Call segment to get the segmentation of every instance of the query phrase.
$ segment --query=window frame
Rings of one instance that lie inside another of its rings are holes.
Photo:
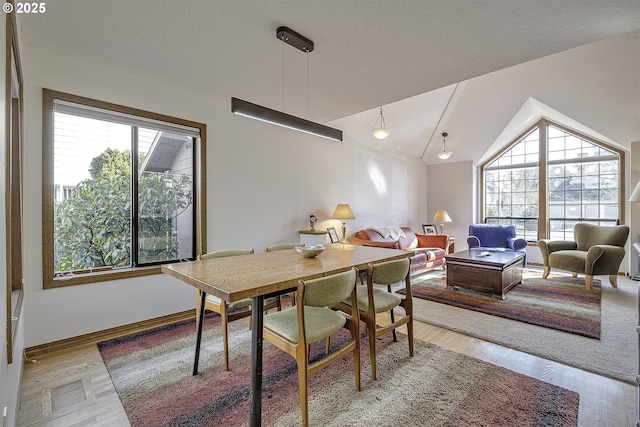
[[[24,129],[23,118],[23,77],[17,30],[15,23],[15,13],[6,13],[5,76],[5,149],[4,153],[5,169],[5,222],[6,236],[5,240],[6,256],[6,335],[7,363],[12,364],[18,325],[21,317],[24,295],[23,272],[23,193],[23,133]],[[8,0],[12,5],[14,0]]]
[[[43,289],[47,289],[152,275],[161,273],[161,265],[141,266],[113,269],[99,269],[84,273],[75,273],[71,276],[54,277],[54,157],[53,153],[54,123],[54,100],[64,101],[159,121],[199,129],[201,138],[194,138],[194,220],[194,230],[195,256],[206,251],[206,125],[200,123],[156,113],[43,88],[43,105],[42,190],[42,223]]]
[[[626,168],[625,157],[625,151],[557,122],[545,118],[541,118],[518,135],[483,163],[480,167],[480,201],[481,223],[486,222],[486,178],[487,166],[499,158],[534,130],[539,128],[539,152],[538,169],[539,173],[538,198],[538,233],[537,240],[550,239],[548,203],[548,191],[547,187],[548,179],[548,126],[553,126],[565,132],[572,134],[593,144],[615,153],[619,156],[619,220],[621,224],[625,224],[626,201],[624,197],[626,184],[625,173]],[[529,245],[536,245],[537,242],[528,241]]]

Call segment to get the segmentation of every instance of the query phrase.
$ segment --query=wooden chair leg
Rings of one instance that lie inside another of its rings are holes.
[[[617,282],[618,275],[609,275],[609,280],[612,287],[616,288],[618,287]]]
[[[542,278],[545,279],[547,278],[550,272],[550,267],[545,265],[543,269]]]
[[[307,362],[306,358],[303,360],[298,359],[298,375],[299,383],[300,405],[302,417],[302,426],[307,427],[309,420],[308,413],[308,387]]]
[[[409,321],[406,325],[409,345],[409,352],[411,357],[415,356],[414,355],[414,349],[413,328],[413,317],[411,314],[411,318]]]
[[[359,391],[361,390],[361,370],[360,368],[361,364],[360,355],[360,348],[359,329],[359,325],[352,325],[350,330],[352,337],[356,342],[356,347],[353,353],[356,390]]]
[[[371,371],[373,380],[377,380],[377,374],[376,351],[376,332],[375,319],[372,326],[369,321],[367,321],[368,337],[369,339],[370,355]]]
[[[592,290],[593,282],[593,276],[591,275],[586,275],[585,278],[586,289],[590,291]]]

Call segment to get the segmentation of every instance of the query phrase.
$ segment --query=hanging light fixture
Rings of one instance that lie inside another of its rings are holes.
[[[341,130],[336,129],[292,115],[233,97],[231,99],[231,111],[236,114],[241,115],[276,125],[296,130],[302,132],[338,141],[343,141],[343,134]],[[314,43],[310,40],[296,32],[286,27],[279,27],[276,31],[276,37],[281,41],[307,54],[311,53],[314,49]]]
[[[387,128],[383,115],[382,106],[380,108],[379,116],[376,121],[372,130],[372,133],[374,137],[381,140],[387,138],[390,134],[390,129]]]
[[[443,139],[442,151],[437,152],[438,159],[439,158],[443,160],[448,159],[453,154],[452,151],[449,151],[446,144],[446,138],[448,135],[447,131],[442,133]]]

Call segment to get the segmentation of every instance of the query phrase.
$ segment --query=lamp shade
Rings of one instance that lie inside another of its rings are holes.
[[[448,222],[452,222],[452,220],[446,211],[442,210],[436,212],[433,219],[434,222],[441,222],[439,223]]]
[[[337,219],[355,219],[355,216],[352,210],[349,205],[350,204],[338,204],[336,207],[332,216],[332,218]]]
[[[437,157],[443,160],[448,159],[453,153],[452,151],[448,149],[446,142],[446,138],[449,134],[447,132],[443,132],[442,135],[443,139],[442,150],[437,153]]]
[[[387,138],[390,134],[390,129],[386,128],[375,128],[372,130],[372,134],[375,138],[379,139],[383,139]]]
[[[390,134],[390,129],[386,127],[386,125],[382,111],[382,107],[380,107],[379,115],[374,126],[372,130],[372,135],[376,138],[381,140],[387,138]]]
[[[640,183],[639,181],[635,188],[628,201],[631,202],[640,202]]]

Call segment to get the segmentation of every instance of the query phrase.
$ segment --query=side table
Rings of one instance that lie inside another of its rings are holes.
[[[300,243],[310,246],[320,244],[326,244],[326,237],[329,231],[323,230],[319,230],[315,229],[313,230],[299,230]]]

